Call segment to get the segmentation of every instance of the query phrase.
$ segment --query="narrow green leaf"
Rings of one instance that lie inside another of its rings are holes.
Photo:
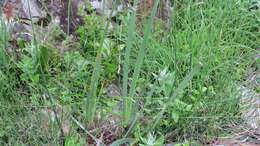
[[[134,139],[128,138],[124,138],[117,140],[110,145],[111,146],[120,146],[124,144],[131,143],[135,140]]]
[[[98,49],[94,65],[94,69],[92,75],[90,87],[90,91],[87,99],[86,112],[85,110],[86,114],[85,115],[88,122],[93,122],[94,116],[95,116],[97,100],[97,90],[100,76],[101,70],[102,52],[102,51],[108,30],[110,23],[108,19],[106,22],[105,29],[103,32],[102,37],[100,43],[101,44],[99,49]],[[112,16],[113,11],[112,9],[110,16],[111,14]]]
[[[144,37],[141,43],[141,46],[139,51],[138,54],[135,65],[132,82],[131,83],[129,94],[129,96],[128,96],[130,99],[134,97],[136,90],[136,84],[139,77],[139,76],[143,62],[145,55],[146,50],[148,46],[149,41],[152,33],[152,29],[153,23],[157,9],[159,2],[159,0],[156,0],[156,1],[153,8],[152,13],[150,17],[144,27]],[[132,101],[130,100],[128,104],[127,102],[127,108],[128,112],[126,121],[130,122],[130,121],[134,115],[134,106]]]
[[[126,45],[125,57],[124,61],[123,72],[123,89],[122,94],[124,98],[124,103],[123,114],[124,122],[127,123],[128,119],[129,116],[130,118],[130,114],[129,111],[131,111],[131,99],[129,99],[128,100],[127,95],[128,77],[130,61],[129,62],[130,58],[131,49],[132,49],[135,37],[136,19],[136,13],[134,12],[131,16],[128,23],[128,35]]]
[[[155,129],[153,128],[159,123],[163,116],[163,115],[165,112],[167,108],[170,104],[174,103],[176,99],[178,99],[177,97],[179,93],[185,89],[189,84],[189,83],[192,79],[200,70],[200,66],[201,68],[200,64],[199,66],[197,66],[191,70],[191,72],[187,75],[186,76],[183,80],[179,85],[176,90],[174,90],[166,104],[165,103],[160,113],[159,112],[157,116],[156,116],[152,122],[151,126],[148,126],[147,132],[148,131],[151,129]]]

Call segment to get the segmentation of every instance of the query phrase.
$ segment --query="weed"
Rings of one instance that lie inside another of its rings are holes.
[[[77,31],[80,44],[79,48],[59,54],[52,42],[39,41],[35,34],[32,42],[23,42],[19,47],[20,58],[14,59],[13,54],[6,51],[11,45],[7,43],[10,38],[8,30],[4,23],[0,22],[0,145],[7,145],[57,145],[62,143],[66,145],[81,145],[87,143],[91,144],[95,143],[117,145],[123,144],[160,145],[170,142],[176,142],[188,145],[192,142],[204,142],[223,134],[232,121],[240,121],[238,82],[243,82],[248,66],[252,64],[252,55],[256,53],[255,49],[259,47],[259,12],[255,8],[251,10],[249,1],[238,1],[234,0],[226,1],[204,1],[178,0],[173,2],[173,10],[170,27],[166,28],[154,19],[159,0],[155,0],[151,16],[144,20],[143,28],[138,25],[136,12],[127,12],[120,15],[121,24],[110,30],[109,20],[95,14],[86,15],[84,20],[85,24],[79,27]],[[53,121],[47,126],[41,124],[42,117],[40,113],[44,110],[53,111],[55,116],[46,120]],[[74,121],[68,135],[64,135],[61,127],[64,117]],[[108,97],[105,90],[111,83],[118,88],[120,97]],[[64,115],[58,115],[58,106],[63,110]],[[68,18],[68,29],[70,22],[72,18]],[[256,64],[258,69],[259,63],[257,59]],[[138,0],[133,3],[137,5]]]

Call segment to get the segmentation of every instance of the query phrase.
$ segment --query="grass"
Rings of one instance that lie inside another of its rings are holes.
[[[124,106],[123,117],[126,124],[128,124],[130,118],[131,118],[133,110],[132,109],[132,100],[127,98],[128,92],[128,81],[129,75],[128,77],[129,72],[130,56],[131,50],[133,47],[135,38],[136,20],[136,13],[134,12],[130,17],[129,21],[128,30],[128,34],[127,38],[126,47],[124,58],[123,75],[123,83],[122,96],[125,97],[124,102]],[[137,3],[133,4],[136,5],[136,4]]]
[[[126,123],[130,122],[133,116],[135,116],[134,114],[136,110],[134,109],[135,107],[133,103],[134,103],[135,99],[133,99],[136,93],[136,84],[139,77],[140,72],[143,62],[145,55],[146,50],[148,47],[148,42],[150,39],[152,29],[153,21],[155,17],[156,12],[159,2],[160,1],[156,0],[150,16],[145,24],[144,29],[144,37],[137,55],[136,61],[133,73],[133,75],[129,91],[129,95],[127,96],[126,97],[126,101],[124,105],[124,113],[123,113],[125,117]],[[128,77],[127,73],[129,72],[128,65],[129,65],[129,61],[130,51],[127,51],[125,57],[126,55],[126,59],[125,66],[127,66],[123,68],[127,69],[123,72],[125,72],[124,76],[125,75],[123,83],[124,87],[124,92],[128,90],[127,89],[126,85],[128,81]],[[129,41],[133,40],[130,38],[132,37],[131,34],[129,34],[129,38],[127,38],[127,42],[129,42],[128,44],[130,44],[128,47],[129,50],[131,46]],[[135,23],[134,18],[133,18],[131,19],[130,20],[130,24],[132,20],[133,22],[131,23]],[[132,31],[130,27],[130,33],[136,33],[134,32],[136,31]],[[133,24],[129,26],[134,28]],[[135,17],[135,15],[131,16],[134,17]]]
[[[243,82],[248,68],[254,61],[252,57],[260,46],[259,42],[260,36],[259,9],[250,10],[251,3],[247,1],[238,1],[234,0],[226,1],[204,1],[200,3],[189,0],[180,0],[174,1],[173,6],[174,11],[171,17],[171,24],[166,28],[155,18],[156,10],[159,0],[157,0],[153,8],[151,15],[143,25],[143,33],[136,25],[136,12],[120,15],[121,24],[113,30],[109,30],[109,24],[103,18],[94,14],[85,16],[85,24],[78,28],[79,39],[78,47],[61,55],[56,48],[37,39],[37,33],[33,32],[35,42],[25,42],[21,40],[17,49],[19,53],[7,51],[12,44],[7,41],[11,39],[4,23],[1,20],[0,37],[0,132],[0,145],[7,145],[80,145],[93,144],[99,141],[104,144],[119,145],[125,143],[130,143],[134,145],[160,145],[173,142],[187,142],[205,143],[219,136],[226,135],[231,122],[240,120],[239,99],[237,85]],[[120,89],[118,97],[108,97],[106,89],[110,84],[114,84]],[[42,115],[45,110],[53,112],[55,117]],[[64,126],[70,127],[67,134]]]

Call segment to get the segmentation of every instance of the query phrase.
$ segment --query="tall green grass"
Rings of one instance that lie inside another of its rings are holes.
[[[7,44],[8,44],[7,42],[9,38],[8,28],[7,27],[2,19],[0,19],[0,34],[1,32],[0,41],[0,64],[1,66],[5,66],[7,63],[7,56],[5,48],[7,48]]]
[[[167,96],[167,93],[162,93],[158,88],[153,95],[152,102],[155,102],[146,108],[152,108],[144,112],[151,115],[150,119],[153,119],[155,111],[163,110],[166,104],[160,102],[166,102],[171,104],[167,109],[165,113],[161,115],[159,124],[153,128],[147,128],[151,131],[160,131],[164,133],[168,133],[168,137],[183,137],[177,134],[186,135],[190,135],[190,138],[204,137],[200,133],[210,136],[219,134],[222,129],[216,129],[211,127],[215,124],[221,127],[231,121],[240,119],[237,116],[239,100],[238,96],[239,92],[236,88],[237,81],[243,81],[243,74],[247,72],[247,66],[251,63],[250,56],[255,53],[255,49],[259,46],[259,42],[252,43],[252,41],[259,39],[259,23],[257,23],[257,11],[251,11],[247,9],[250,3],[243,1],[238,2],[232,1],[214,1],[192,2],[188,0],[174,2],[174,11],[172,15],[172,23],[170,31],[164,34],[164,38],[159,38],[153,39],[149,52],[146,56],[143,71],[143,78],[148,78],[144,73],[151,71],[161,70],[167,67],[169,71],[174,74],[174,92],[182,80],[191,69],[198,64],[204,64],[198,75],[191,80],[187,88],[179,95],[181,102],[177,101],[178,105],[173,102],[167,102],[167,99],[163,100],[153,97]],[[153,75],[147,79],[153,80]],[[160,83],[156,85],[161,86],[165,84]],[[174,120],[169,123],[169,119]]]
[[[145,21],[144,28],[144,35],[141,42],[137,57],[136,58],[136,62],[134,66],[133,74],[129,91],[129,94],[127,94],[128,75],[129,71],[129,59],[131,51],[129,50],[133,47],[133,43],[135,32],[135,23],[136,25],[135,17],[136,17],[135,13],[131,16],[128,28],[128,36],[126,44],[127,44],[127,48],[125,54],[124,68],[123,81],[123,95],[125,99],[124,100],[124,109],[123,114],[125,124],[126,123],[130,123],[136,115],[137,110],[136,103],[135,104],[136,100],[134,97],[136,96],[136,86],[142,66],[146,52],[149,50],[149,41],[151,41],[152,31],[153,26],[155,17],[159,3],[159,0],[155,0],[153,8],[151,12],[151,16]]]
[[[131,118],[132,112],[131,113],[132,107],[132,102],[134,102],[130,99],[126,97],[128,97],[128,86],[129,72],[130,60],[130,55],[132,47],[133,47],[136,33],[135,28],[136,30],[136,13],[134,12],[130,17],[128,24],[128,33],[126,45],[126,49],[124,57],[123,76],[122,95],[124,98],[124,102],[123,117],[126,124],[128,123],[130,118]],[[136,0],[134,5],[136,5]]]
[[[249,10],[250,5],[249,1],[239,1],[235,0],[223,1],[219,0],[209,1],[176,0],[172,3],[174,9],[171,19],[171,24],[168,28],[162,27],[160,21],[155,17],[157,8],[160,1],[156,0],[151,15],[143,25],[143,33],[138,32],[136,15],[135,11],[122,16],[124,20],[120,26],[120,37],[113,31],[107,30],[110,24],[106,23],[105,27],[98,21],[82,28],[92,36],[80,35],[80,41],[85,43],[75,50],[61,55],[47,45],[39,42],[36,38],[37,33],[33,32],[34,40],[18,47],[20,52],[18,60],[14,59],[14,52],[7,53],[9,35],[5,25],[1,21],[0,36],[0,139],[0,145],[38,145],[45,144],[58,145],[62,141],[71,140],[75,145],[79,141],[86,144],[86,134],[96,140],[105,135],[99,136],[107,132],[115,127],[123,130],[112,145],[127,143],[143,144],[150,140],[156,141],[155,137],[160,137],[157,143],[190,140],[205,141],[223,134],[223,131],[228,130],[228,126],[231,122],[240,120],[239,99],[237,85],[244,81],[244,75],[247,71],[249,65],[252,65],[252,56],[260,45],[259,39],[260,35],[259,10]],[[56,122],[50,130],[46,132],[40,126],[40,117],[39,110],[47,108],[57,111],[57,104],[62,106],[69,116],[73,113],[73,120],[78,126],[71,124],[71,132],[66,138],[61,131],[61,119],[56,115]],[[106,86],[116,81],[121,82],[117,85],[123,91],[121,97],[108,98],[104,91]],[[117,68],[120,72],[112,72],[114,78],[108,78],[106,72],[111,72],[105,69],[107,64]],[[103,51],[108,48],[113,54],[109,57],[103,57]],[[123,99],[123,111],[117,104],[117,99]],[[104,42],[108,40],[114,44],[109,47]],[[92,21],[97,16],[93,15],[85,21]],[[112,128],[104,131],[104,127],[109,127],[112,122]],[[90,133],[84,126],[94,129]],[[109,122],[104,121],[109,116]],[[113,57],[119,58],[123,60],[114,59]],[[137,0],[133,4],[137,6]],[[87,124],[81,124],[85,120]],[[108,23],[108,20],[101,20]],[[115,122],[122,122],[122,125]],[[95,25],[100,23],[100,27]],[[94,48],[84,48],[90,46]]]
[[[90,86],[89,93],[87,99],[86,109],[85,114],[86,119],[91,123],[95,122],[93,121],[95,117],[96,109],[97,102],[99,97],[97,96],[98,86],[100,83],[100,78],[101,70],[102,54],[104,47],[105,40],[107,36],[110,24],[109,20],[107,20],[104,18],[103,17],[103,21],[106,21],[103,29],[104,29],[101,33],[101,38],[98,38],[100,45],[96,52],[97,52],[94,64],[94,68],[92,74]],[[112,14],[115,8],[113,6],[113,8],[109,15],[112,16]],[[116,1],[112,2],[115,3],[115,2]]]

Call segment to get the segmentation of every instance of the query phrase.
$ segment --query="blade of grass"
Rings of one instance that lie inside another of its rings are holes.
[[[125,135],[124,134],[124,138],[128,137],[133,130],[136,125],[137,121],[138,121],[138,117],[141,115],[137,114],[132,121],[132,122]]]
[[[88,135],[97,143],[95,144],[100,143],[105,146],[105,144],[103,144],[103,142],[97,138],[86,129],[78,120],[71,115],[70,116],[70,117],[74,123],[78,126]]]
[[[128,24],[128,34],[127,38],[125,55],[123,70],[123,89],[122,94],[124,98],[125,96],[124,100],[123,117],[124,121],[127,122],[128,120],[129,114],[128,116],[128,111],[131,110],[131,107],[129,107],[129,102],[133,102],[128,100],[130,99],[126,98],[127,96],[128,79],[129,77],[128,78],[130,59],[130,53],[133,46],[133,45],[135,38],[136,19],[136,12],[133,12],[133,13],[130,17]],[[134,4],[135,6],[137,1],[135,0],[135,4]]]
[[[7,61],[7,58],[5,49],[7,46],[8,35],[7,28],[6,24],[4,23],[2,19],[0,20],[1,22],[0,21],[1,25],[1,35],[2,33],[0,40],[1,38],[0,43],[1,43],[0,46],[1,47],[0,50],[0,63],[1,65],[5,65]]]
[[[34,25],[32,20],[32,16],[30,8],[30,4],[29,0],[27,0],[27,4],[29,12],[30,21],[32,29],[32,31],[33,35],[32,33],[33,39],[32,43],[33,45],[33,51],[32,56],[35,69],[36,70],[37,70],[38,64],[38,59],[40,58],[38,50],[39,50],[38,47],[37,39],[36,38]]]
[[[140,49],[138,53],[134,70],[133,76],[133,80],[132,80],[128,97],[130,98],[125,106],[127,106],[126,117],[127,118],[126,121],[130,122],[134,115],[134,103],[131,98],[133,98],[135,94],[136,90],[136,84],[139,77],[139,76],[145,55],[146,50],[148,46],[149,40],[152,33],[152,29],[153,23],[156,13],[159,2],[159,0],[156,0],[156,1],[154,4],[151,15],[144,27],[144,39],[142,40]]]
[[[147,126],[149,127],[146,129],[147,132],[155,128],[155,127],[160,121],[167,108],[170,104],[174,103],[177,98],[178,94],[186,88],[189,84],[189,83],[192,79],[200,70],[200,66],[196,66],[196,67],[192,69],[188,75],[186,75],[186,76],[183,80],[179,85],[176,90],[172,91],[171,95],[168,102],[165,104],[164,105],[160,113],[159,112],[157,116],[155,116],[155,119],[151,122],[151,126]]]
[[[67,35],[71,34],[70,33],[70,23],[71,17],[70,19],[71,13],[71,8],[72,10],[71,4],[71,0],[69,0],[68,3],[68,8],[67,9],[68,13],[67,16],[68,14],[67,18],[68,16],[67,21]]]
[[[87,99],[85,115],[88,122],[92,123],[93,122],[96,110],[97,98],[97,91],[100,75],[101,70],[102,52],[103,46],[105,41],[106,35],[109,29],[110,21],[111,20],[104,20],[106,21],[105,30],[104,30],[102,35],[100,36],[102,37],[100,43],[101,44],[99,50],[98,48],[97,54],[95,60],[94,69],[92,75],[90,87],[90,91]],[[111,17],[113,15],[114,7],[110,13],[110,15]]]
[[[135,140],[134,139],[128,138],[123,138],[118,140],[117,140],[110,145],[111,146],[119,146],[123,145],[127,143],[131,143]]]

